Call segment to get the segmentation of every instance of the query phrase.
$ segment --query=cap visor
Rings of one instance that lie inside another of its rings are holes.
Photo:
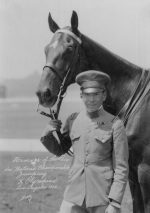
[[[105,89],[103,88],[88,88],[81,90],[86,93],[91,93],[100,92]]]

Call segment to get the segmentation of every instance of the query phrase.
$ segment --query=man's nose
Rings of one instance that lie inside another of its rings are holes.
[[[93,101],[94,100],[94,96],[92,95],[90,95],[89,98],[90,101]]]

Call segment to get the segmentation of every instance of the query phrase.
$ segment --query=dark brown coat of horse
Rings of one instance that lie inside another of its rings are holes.
[[[110,75],[112,82],[108,92],[108,96],[106,101],[104,107],[109,112],[119,116],[124,122],[128,138],[130,155],[129,160],[129,166],[130,170],[129,175],[129,181],[133,202],[133,213],[150,213],[150,92],[149,94],[150,86],[150,72],[139,67],[123,59],[109,51],[101,45],[82,34],[78,30],[78,15],[73,11],[71,22],[71,27],[65,27],[66,32],[56,32],[59,28],[52,18],[50,14],[48,19],[50,30],[55,33],[51,42],[45,47],[46,61],[46,65],[43,70],[42,77],[38,87],[37,94],[39,98],[39,103],[46,107],[52,107],[56,102],[60,87],[67,70],[70,68],[69,79],[68,77],[66,87],[75,81],[75,76],[79,73],[88,70],[100,70]],[[79,38],[80,38],[82,42],[81,44],[71,35],[67,33],[67,31],[71,32]]]

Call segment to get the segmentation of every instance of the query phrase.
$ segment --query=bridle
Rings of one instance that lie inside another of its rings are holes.
[[[56,109],[54,110],[53,111],[50,107],[50,114],[45,113],[45,112],[40,110],[39,107],[40,104],[37,105],[37,112],[38,112],[43,115],[49,117],[53,119],[57,119],[60,109],[62,101],[68,85],[67,84],[68,80],[71,79],[72,75],[73,75],[74,67],[75,63],[78,61],[79,53],[79,48],[82,41],[81,42],[81,38],[77,37],[74,33],[66,29],[60,29],[56,31],[55,34],[58,33],[64,33],[68,34],[72,37],[77,41],[77,46],[75,50],[74,51],[74,55],[72,60],[66,72],[66,74],[64,78],[63,79],[60,75],[61,72],[60,71],[54,64],[50,63],[46,63],[46,64],[43,69],[48,68],[57,76],[62,83],[61,84],[60,89],[58,95],[56,105],[55,103]],[[73,156],[73,152],[70,149],[66,152],[71,156]],[[57,132],[59,131],[56,132],[59,139],[61,140],[62,136],[61,137],[61,132]],[[63,145],[67,147],[65,141],[64,141]]]
[[[45,68],[49,68],[59,79],[62,82],[60,88],[57,98],[57,101],[55,105],[56,107],[55,111],[50,109],[50,114],[48,114],[40,110],[39,107],[40,104],[38,104],[37,109],[38,112],[43,115],[49,117],[57,119],[60,109],[61,104],[68,85],[67,84],[68,80],[72,77],[74,69],[73,69],[75,64],[77,61],[79,56],[79,52],[80,44],[82,43],[81,38],[76,36],[74,33],[69,30],[65,29],[60,29],[56,31],[55,34],[60,33],[65,33],[69,35],[74,38],[77,42],[77,46],[75,50],[74,51],[74,55],[72,60],[66,72],[66,74],[64,78],[60,75],[61,72],[54,64],[50,63],[45,63],[47,64],[43,67],[43,71]]]

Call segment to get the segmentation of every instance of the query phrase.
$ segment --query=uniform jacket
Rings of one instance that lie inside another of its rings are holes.
[[[81,206],[85,198],[86,206],[91,207],[101,205],[108,205],[110,199],[116,200],[117,202],[121,203],[125,189],[128,177],[128,146],[127,139],[124,126],[120,119],[114,120],[114,116],[108,113],[102,108],[99,111],[98,117],[91,118],[87,112],[83,110],[78,115],[77,113],[70,116],[67,120],[63,130],[63,137],[70,137],[70,144],[68,144],[68,148],[70,148],[72,144],[74,154],[71,167],[69,173],[68,184],[64,194],[64,198],[65,200],[76,204]],[[66,146],[64,147],[62,142],[59,144],[51,133],[44,133],[41,140],[44,145],[49,151],[58,156],[62,154],[66,153]]]

